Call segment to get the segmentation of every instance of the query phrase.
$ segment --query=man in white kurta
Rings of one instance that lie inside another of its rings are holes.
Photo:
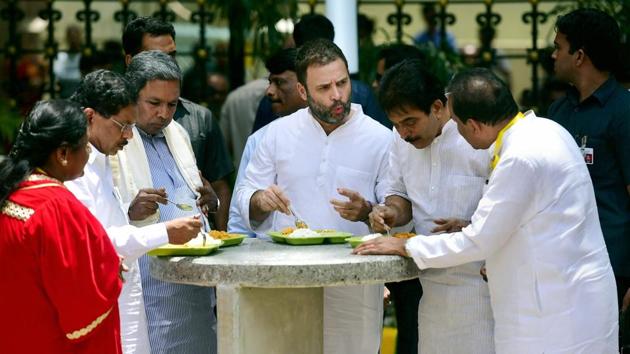
[[[411,201],[413,222],[416,233],[429,236],[436,226],[435,219],[452,218],[469,220],[481,196],[487,172],[489,159],[486,151],[475,152],[458,133],[455,121],[448,120],[441,133],[428,148],[419,150],[396,135],[390,158],[392,184],[386,195],[396,195]],[[419,334],[418,353],[428,354],[465,353],[494,353],[493,336],[493,324],[488,287],[479,273],[482,263],[478,261],[442,269],[428,269],[420,273],[419,279],[422,285],[423,294],[419,304],[418,316]]]
[[[165,224],[161,223],[139,228],[130,225],[117,188],[113,186],[112,172],[108,156],[114,154],[123,147],[132,136],[132,129],[137,113],[133,95],[120,75],[109,71],[100,70],[89,74],[83,79],[75,93],[71,98],[82,105],[88,121],[91,152],[82,177],[65,183],[67,187],[91,212],[105,228],[116,250],[123,258],[128,270],[124,275],[125,281],[119,300],[122,347],[124,354],[139,353],[150,353],[151,349],[149,342],[140,275],[137,259],[148,251],[169,242],[169,233]],[[191,231],[180,242],[184,242],[195,236],[197,232]],[[171,231],[171,242],[176,243],[178,235]],[[194,219],[188,218],[184,223],[199,224]]]
[[[391,132],[363,113],[361,106],[349,103],[350,85],[345,57],[331,41],[315,40],[299,48],[297,62],[299,78],[300,63],[307,57],[322,53],[328,54],[324,61],[309,65],[305,83],[302,79],[298,88],[305,99],[309,98],[309,106],[269,124],[246,170],[243,187],[236,191],[241,214],[252,229],[258,232],[277,230],[294,225],[295,218],[286,214],[288,205],[305,220],[311,229],[326,228],[349,232],[358,235],[368,234],[366,223],[349,221],[344,218],[352,214],[350,203],[330,202],[351,195],[350,200],[362,200],[357,204],[367,205],[362,212],[366,218],[372,204],[383,200],[385,189],[385,177]],[[383,286],[372,285],[324,288],[324,354],[343,353],[351,354],[378,353],[381,334]],[[264,217],[256,219],[254,210],[260,210],[260,196],[270,199],[269,195],[283,201],[283,205],[267,210]],[[321,91],[313,92],[317,86]],[[334,208],[344,208],[340,212]]]
[[[389,216],[388,227],[397,226],[412,221],[417,233],[427,235],[448,230],[459,220],[469,220],[481,197],[488,173],[490,160],[486,150],[474,150],[458,132],[456,123],[451,119],[444,95],[444,87],[434,75],[424,69],[421,61],[415,60],[402,63],[388,70],[381,81],[379,96],[383,108],[394,125],[394,138],[389,159],[390,168],[388,177],[389,185],[385,205],[375,207],[370,217],[380,214]],[[419,277],[423,291],[418,310],[419,341],[418,352],[424,354],[474,353],[485,354],[494,353],[493,334],[493,322],[487,285],[479,274],[483,262],[473,262],[454,267],[424,270]]]
[[[592,184],[581,155],[569,133],[556,123],[536,116],[533,112],[518,113],[517,106],[504,83],[486,69],[475,69],[458,73],[449,85],[449,106],[460,132],[474,148],[490,148],[493,158],[490,178],[470,224],[460,232],[409,239],[397,253],[410,255],[420,268],[442,268],[485,259],[495,325],[495,344],[497,353],[616,353],[618,340],[616,291],[614,278],[598,219]],[[380,239],[374,242],[368,242],[355,249],[360,254],[382,253],[382,246],[392,241]]]

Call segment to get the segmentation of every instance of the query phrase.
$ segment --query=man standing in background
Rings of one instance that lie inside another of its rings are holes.
[[[630,93],[618,83],[613,75],[619,64],[617,55],[620,51],[620,31],[615,19],[603,12],[591,9],[580,9],[558,18],[556,25],[555,49],[552,55],[556,77],[572,85],[565,96],[554,102],[549,109],[549,116],[570,132],[581,151],[593,183],[600,222],[617,283],[618,299],[620,308],[625,295],[626,302],[630,302]]]

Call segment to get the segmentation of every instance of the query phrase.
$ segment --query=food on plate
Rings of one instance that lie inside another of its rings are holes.
[[[280,232],[284,235],[286,236],[287,235],[291,234],[295,229],[296,228],[290,227],[285,227],[287,228],[283,228]]]
[[[412,237],[416,236],[416,234],[411,232],[400,232],[394,234],[393,237],[405,239],[408,239]]]
[[[208,232],[208,235],[215,239],[222,240],[228,239],[234,237],[234,235],[227,233],[229,232],[216,230],[212,230]]]
[[[310,229],[302,228],[298,228],[300,229],[295,229],[294,231],[287,235],[285,236],[294,238],[307,237],[321,237],[321,235],[317,232]]]
[[[204,232],[199,232],[197,236],[189,241],[183,246],[194,247],[204,247]],[[206,237],[205,246],[206,247],[214,245],[219,245],[223,242],[219,239],[216,239],[212,237]]]

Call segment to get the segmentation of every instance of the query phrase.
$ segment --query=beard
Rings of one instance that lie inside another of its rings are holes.
[[[312,96],[307,94],[307,99],[308,105],[312,114],[318,119],[326,123],[331,124],[338,124],[342,122],[344,118],[348,116],[351,106],[350,100],[346,101],[340,100],[335,101],[330,107],[328,107],[313,100]],[[336,114],[332,111],[341,106],[343,108],[341,113]]]

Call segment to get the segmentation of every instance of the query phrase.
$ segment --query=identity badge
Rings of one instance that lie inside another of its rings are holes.
[[[581,151],[586,164],[589,165],[595,164],[594,163],[594,152],[593,148],[581,148]]]

